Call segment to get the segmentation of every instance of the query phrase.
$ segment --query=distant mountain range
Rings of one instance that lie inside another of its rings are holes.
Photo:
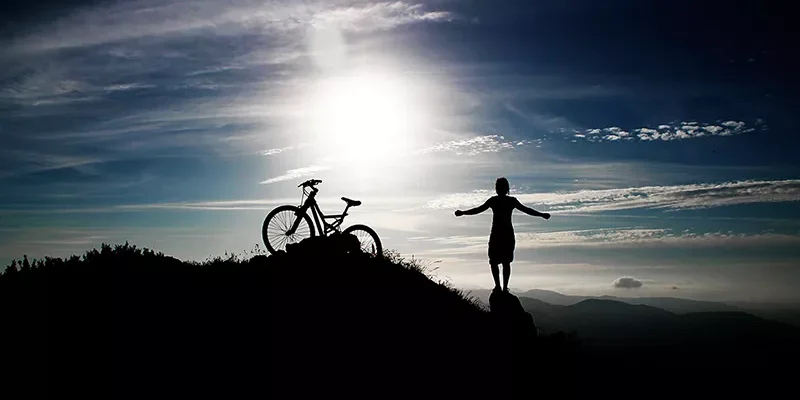
[[[800,328],[786,323],[763,318],[726,304],[673,298],[622,298],[609,296],[595,297],[569,296],[547,290],[531,290],[518,295],[522,307],[532,315],[540,332],[547,335],[562,333],[576,336],[588,355],[582,364],[588,368],[605,368],[608,360],[625,360],[629,368],[649,368],[667,362],[688,369],[715,369],[723,365],[735,365],[745,359],[752,366],[770,365],[785,354],[799,354]],[[469,293],[484,303],[491,290],[474,290]]]
[[[523,292],[515,293],[521,300],[525,298],[538,300],[549,305],[562,306],[571,306],[589,300],[606,300],[633,305],[647,306],[676,314],[720,312],[745,313],[762,318],[781,322],[800,327],[800,307],[793,309],[783,305],[741,302],[720,302],[702,301],[670,297],[640,297],[636,298],[611,296],[588,296],[566,295],[554,291],[538,289],[532,289]],[[464,290],[486,304],[491,290],[483,289]]]

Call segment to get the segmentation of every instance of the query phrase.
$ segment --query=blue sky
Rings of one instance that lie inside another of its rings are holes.
[[[402,1],[196,1],[58,2],[49,7],[20,5],[0,11],[0,194],[0,259],[79,254],[100,243],[129,241],[189,260],[252,249],[260,240],[260,227],[266,213],[277,205],[301,200],[296,185],[308,178],[323,179],[319,198],[324,210],[339,211],[341,195],[364,201],[346,221],[373,225],[389,248],[437,263],[439,276],[468,287],[492,286],[485,250],[491,215],[455,219],[453,210],[478,205],[490,195],[497,176],[509,177],[513,194],[527,205],[554,215],[547,221],[516,214],[517,250],[511,287],[552,289],[567,293],[686,297],[700,299],[798,302],[800,223],[800,165],[796,158],[797,66],[778,4],[669,1]],[[614,281],[627,275],[642,283],[638,288],[615,288]]]

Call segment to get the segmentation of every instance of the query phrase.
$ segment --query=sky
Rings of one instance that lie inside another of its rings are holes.
[[[299,182],[313,178],[323,180],[318,198],[324,212],[340,212],[342,195],[363,201],[344,222],[372,225],[386,247],[429,263],[439,278],[467,288],[492,287],[487,254],[491,214],[454,218],[453,211],[481,205],[492,194],[496,177],[508,177],[515,197],[534,209],[553,214],[550,220],[514,214],[517,242],[511,287],[551,289],[570,294],[682,297],[695,299],[800,303],[800,162],[797,156],[798,59],[791,40],[787,5],[776,2],[603,1],[513,1],[441,0],[377,1],[134,0],[114,2],[98,0],[9,5],[0,8],[0,257],[4,264],[14,258],[76,255],[104,243],[131,243],[191,261],[253,250],[261,242],[260,227],[272,207],[300,202]]]

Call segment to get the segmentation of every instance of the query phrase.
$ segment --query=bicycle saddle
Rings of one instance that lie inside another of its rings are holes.
[[[344,197],[340,198],[346,203],[348,207],[355,207],[361,205],[361,201],[354,200]]]

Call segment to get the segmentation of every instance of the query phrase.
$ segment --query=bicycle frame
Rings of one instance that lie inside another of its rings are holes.
[[[332,233],[339,232],[345,217],[348,215],[347,212],[350,206],[346,206],[342,214],[332,215],[324,215],[315,199],[318,189],[313,186],[307,198],[303,203],[298,213],[298,217],[305,213],[310,209],[313,218],[313,222],[321,236],[327,236]],[[293,233],[299,225],[301,218],[297,218],[288,233]],[[328,220],[333,218],[333,222],[329,223],[325,220]]]

